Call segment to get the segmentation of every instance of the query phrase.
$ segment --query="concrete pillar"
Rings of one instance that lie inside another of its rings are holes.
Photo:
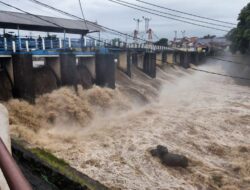
[[[137,53],[131,53],[132,60],[132,64],[137,66],[138,58]]]
[[[144,66],[144,53],[138,53],[137,56],[137,66],[138,68],[143,70]]]
[[[154,53],[145,53],[143,65],[143,69],[144,73],[148,75],[153,78],[157,77],[156,76],[156,54]]]
[[[29,53],[18,53],[12,55],[13,70],[14,78],[14,84],[13,95],[15,98],[19,98],[27,100],[31,102],[34,102],[35,96],[34,83],[33,68],[32,55]]]
[[[0,136],[3,141],[10,152],[11,152],[11,146],[9,130],[9,121],[7,109],[2,105],[0,103]],[[0,169],[0,189],[3,190],[9,190],[9,188],[5,179]]]
[[[76,57],[73,53],[69,52],[62,52],[60,55],[60,67],[61,79],[62,85],[77,85],[77,74],[76,61]]]
[[[6,101],[12,97],[12,92],[14,83],[13,68],[12,62],[11,58],[0,58],[0,100]]]
[[[174,55],[174,63],[178,65],[182,64],[181,63],[181,53],[179,52],[175,52]]]
[[[178,55],[180,55],[180,65],[185,68],[189,68],[190,59],[188,58],[190,58],[190,54],[186,52],[182,52]]]
[[[163,65],[164,65],[168,64],[167,59],[167,53],[168,52],[164,51],[162,53],[162,59]]]
[[[197,65],[199,61],[199,57],[197,52],[192,52],[190,56],[191,62],[192,64]]]
[[[116,66],[114,60],[114,55],[109,53],[97,53],[96,56],[96,84],[102,86],[112,88],[114,89],[115,87],[115,70]]]

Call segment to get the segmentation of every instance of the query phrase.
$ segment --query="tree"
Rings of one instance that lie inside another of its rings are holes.
[[[203,37],[205,39],[212,39],[216,37],[216,35],[209,35],[209,34]]]
[[[250,3],[248,3],[248,5],[244,7],[239,15],[238,20],[239,21],[237,27],[237,28],[232,29],[226,36],[232,43],[230,47],[230,50],[234,53],[238,51],[239,51],[243,54],[248,53],[250,53]]]
[[[168,39],[166,38],[161,38],[160,40],[154,43],[155,45],[164,46],[168,46]]]

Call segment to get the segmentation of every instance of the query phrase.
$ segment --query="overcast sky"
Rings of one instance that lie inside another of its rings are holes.
[[[203,36],[207,34],[213,34],[219,36],[225,35],[226,32],[217,31],[212,29],[208,29],[183,23],[178,21],[171,20],[135,10],[115,4],[106,0],[82,0],[84,12],[87,20],[96,21],[100,24],[127,33],[132,34],[136,26],[136,25],[132,18],[142,18],[142,16],[150,17],[152,19],[150,23],[150,28],[152,28],[155,34],[160,37],[166,37],[170,39],[174,37],[174,31],[177,30],[179,38],[181,35],[181,31],[185,30],[187,36]],[[146,1],[173,9],[174,9],[224,21],[237,23],[237,18],[240,11],[250,0],[176,0],[144,0]],[[4,0],[4,2],[11,4],[30,12],[37,14],[64,17],[58,13],[49,10],[34,4],[27,0]],[[76,15],[81,16],[78,0],[40,0],[43,2]],[[3,5],[0,5],[0,10],[8,10],[17,11]],[[139,3],[134,0],[124,0],[133,3]],[[141,30],[144,30],[144,24],[141,24]],[[177,14],[172,12],[168,13]],[[166,10],[160,10],[166,12]],[[140,4],[144,6],[146,5]]]

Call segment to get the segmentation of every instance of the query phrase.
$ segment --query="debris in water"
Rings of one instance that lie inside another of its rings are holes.
[[[150,152],[152,156],[157,157],[160,159],[163,165],[173,167],[181,167],[186,168],[188,165],[188,160],[186,156],[170,153],[169,154],[167,147],[161,146],[163,145],[159,145],[155,148],[157,149],[152,149]]]

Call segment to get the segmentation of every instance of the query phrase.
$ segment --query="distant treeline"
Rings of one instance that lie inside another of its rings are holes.
[[[244,7],[239,15],[238,20],[239,21],[237,27],[237,28],[232,29],[227,35],[227,37],[232,43],[230,47],[230,49],[233,53],[237,53],[235,52],[239,51],[243,54],[250,54],[250,3],[248,3],[248,5]]]

